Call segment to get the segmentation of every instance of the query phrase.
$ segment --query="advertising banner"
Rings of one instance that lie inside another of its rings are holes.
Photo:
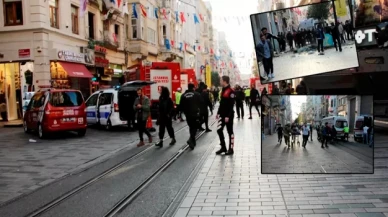
[[[210,65],[206,65],[206,71],[205,69],[206,75],[206,83],[209,88],[212,86],[211,77],[211,67]]]
[[[164,70],[156,69],[158,70],[152,69],[150,71],[150,80],[156,82],[156,84],[150,86],[151,90],[151,100],[158,100],[160,95],[158,91],[158,89],[162,86],[163,86],[167,87],[170,91],[171,92],[172,85],[171,70],[167,69],[168,70]]]
[[[188,75],[186,74],[181,74],[181,83],[182,93],[184,93],[188,88]]]
[[[346,16],[348,14],[346,4],[346,0],[335,0],[334,5],[335,3],[336,12],[338,17]]]

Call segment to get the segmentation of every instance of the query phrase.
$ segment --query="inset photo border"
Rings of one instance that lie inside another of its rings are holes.
[[[261,174],[374,174],[374,103],[372,95],[263,95],[262,100],[262,113],[261,169]],[[387,102],[386,113],[388,121],[388,100]]]

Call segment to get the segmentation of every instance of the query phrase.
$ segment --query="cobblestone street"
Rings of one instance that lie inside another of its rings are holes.
[[[337,141],[333,144],[328,144],[329,148],[322,149],[321,144],[317,141],[316,134],[316,130],[313,133],[313,142],[310,138],[305,148],[297,144],[288,148],[284,142],[284,137],[281,145],[277,144],[277,135],[273,135],[267,136],[262,142],[262,172],[267,174],[280,173],[288,173],[292,174],[297,173],[373,173],[373,149],[366,145],[352,141],[352,136],[350,136],[349,142],[343,141]],[[302,143],[302,136],[299,136],[300,143]]]
[[[321,73],[339,70],[349,68],[358,67],[358,58],[355,46],[354,44],[350,44],[342,46],[343,50],[342,52],[337,51],[333,48],[326,49],[324,55],[319,55],[315,49],[313,54],[309,54],[306,52],[299,54],[294,54],[290,52],[285,53],[273,59],[274,69],[274,77],[267,81],[273,82],[300,77],[302,77]],[[260,70],[260,74],[264,76],[264,69],[261,63]]]

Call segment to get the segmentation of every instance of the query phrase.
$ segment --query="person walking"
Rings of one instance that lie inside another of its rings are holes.
[[[183,116],[182,118],[182,113],[181,109],[180,104],[182,93],[181,94],[182,90],[181,88],[178,88],[176,93],[175,94],[175,101],[176,107],[177,117],[180,121],[184,121]]]
[[[159,114],[158,119],[156,124],[159,125],[159,142],[154,145],[158,147],[163,147],[163,140],[165,133],[166,128],[169,135],[171,139],[170,145],[174,145],[176,142],[174,131],[172,124],[172,116],[174,108],[174,105],[172,100],[170,97],[170,93],[168,89],[168,88],[163,86],[161,88],[159,102]]]
[[[250,108],[249,106],[250,117],[247,119],[252,119],[252,107],[255,107],[258,113],[258,114],[260,118],[260,112],[258,107],[260,98],[259,91],[255,88],[255,84],[253,84],[251,85],[250,96]]]
[[[207,88],[208,88],[206,84],[204,84],[203,87],[201,95],[202,99],[202,103],[200,107],[200,130],[202,130],[202,124],[205,123],[205,127],[206,132],[210,132],[213,130],[210,130],[208,123],[209,116],[209,112],[208,108],[209,108],[211,112],[213,110],[213,106],[210,100],[209,92],[208,92]]]
[[[284,130],[282,126],[280,125],[282,124],[278,124],[278,126],[276,130],[278,137],[278,144],[281,145],[283,136],[283,132]]]
[[[198,125],[197,121],[199,117],[200,107],[199,107],[203,102],[202,103],[202,98],[200,94],[193,89],[195,88],[194,84],[190,83],[189,85],[188,83],[188,89],[182,96],[181,100],[180,105],[184,114],[186,118],[187,123],[189,127],[190,137],[187,143],[192,150],[193,150],[196,145],[196,141],[195,137],[198,129]]]
[[[237,85],[235,89],[236,99],[236,104],[237,118],[240,119],[240,116],[243,120],[244,116],[244,107],[243,103],[245,98],[245,95],[241,87]]]
[[[219,107],[217,114],[218,123],[217,132],[219,136],[220,141],[221,149],[216,152],[217,156],[223,153],[226,155],[234,155],[234,136],[233,127],[234,109],[235,100],[236,96],[234,91],[230,85],[230,80],[229,76],[222,76],[221,81],[223,88],[222,87],[221,99]],[[226,148],[225,138],[223,132],[225,125],[229,136],[229,149]]]
[[[368,132],[369,128],[367,125],[364,125],[363,130],[363,140],[364,144],[369,144]]]
[[[334,46],[337,52],[339,50],[341,53],[342,51],[340,35],[338,28],[338,21],[336,24],[332,23],[331,24],[331,33],[333,40]]]
[[[313,140],[313,134],[314,126],[312,122],[309,128],[310,128],[310,137],[312,143]]]
[[[290,137],[292,133],[292,128],[291,130],[290,122],[288,122],[285,127],[283,132],[286,146],[290,147]]]
[[[310,132],[310,130],[308,126],[307,127],[307,123],[304,123],[303,127],[302,128],[303,139],[302,146],[304,148],[306,147],[308,139]]]
[[[246,88],[245,92],[244,90],[245,96],[245,102],[248,107],[250,106],[250,88]]]
[[[326,122],[324,127],[322,127],[322,136],[321,134],[322,138],[322,143],[321,148],[324,148],[324,144],[327,148],[328,147],[327,142],[329,141],[330,137],[330,130],[331,132],[329,125],[328,127],[328,122]]]
[[[325,38],[325,34],[323,28],[321,24],[319,24],[316,32],[317,44],[318,44],[317,49],[318,47],[318,54],[323,56],[324,52],[323,42]]]
[[[260,34],[260,39],[256,48],[256,52],[258,60],[263,63],[264,70],[268,79],[274,78],[273,65],[273,59],[274,53],[272,45],[270,42],[270,40],[268,40],[264,34]]]
[[[138,87],[137,91],[138,97],[135,101],[133,106],[135,110],[137,119],[137,123],[139,134],[140,141],[137,146],[138,147],[144,146],[145,145],[143,136],[144,132],[148,137],[149,139],[149,143],[152,143],[152,137],[150,133],[146,128],[147,121],[149,116],[150,116],[150,101],[148,97],[144,95],[142,89]]]

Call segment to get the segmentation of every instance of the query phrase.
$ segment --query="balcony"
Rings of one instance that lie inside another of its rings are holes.
[[[105,47],[112,50],[117,50],[120,46],[120,44],[118,40],[120,39],[120,36],[116,35],[113,33],[109,31],[104,31],[104,47]]]
[[[121,12],[120,8],[118,4],[119,1],[104,0],[103,3],[103,4],[108,11],[110,11],[107,13],[116,14],[121,14]]]
[[[131,54],[131,58],[133,61],[137,60],[141,60],[145,59],[148,55],[149,52],[148,43],[145,42],[141,40],[138,40],[134,41],[129,41],[128,49]]]

